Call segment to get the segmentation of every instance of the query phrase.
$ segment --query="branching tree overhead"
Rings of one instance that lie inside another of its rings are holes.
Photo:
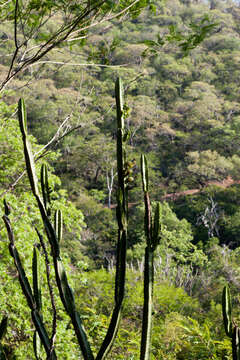
[[[36,63],[55,48],[71,43],[84,41],[87,38],[89,30],[106,21],[118,18],[127,13],[138,14],[140,10],[148,4],[148,0],[122,0],[118,2],[102,0],[87,0],[82,2],[75,0],[16,0],[12,1],[0,0],[0,20],[12,29],[12,35],[11,40],[6,34],[2,34],[0,47],[4,48],[6,42],[10,48],[10,53],[6,54],[6,63],[9,67],[0,86],[0,91],[4,89],[11,79],[30,66]]]

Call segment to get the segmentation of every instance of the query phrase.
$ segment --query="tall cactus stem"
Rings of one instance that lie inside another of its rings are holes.
[[[57,238],[59,243],[61,242],[62,238],[63,221],[62,214],[61,210],[56,210],[54,218],[54,227]]]
[[[141,155],[141,167],[142,185],[144,197],[145,213],[145,230],[146,244],[145,253],[144,276],[144,302],[143,311],[142,330],[141,341],[140,360],[150,360],[151,344],[152,320],[153,294],[154,272],[154,251],[159,242],[159,225],[160,209],[160,205],[158,202],[155,210],[154,219],[152,223],[152,215],[151,206],[148,189],[149,188],[148,179],[148,169],[146,157],[143,155]]]
[[[44,163],[41,168],[41,187],[43,199],[44,205],[47,212],[48,216],[50,215],[50,189],[48,181],[48,174],[47,167]]]
[[[51,346],[49,337],[37,307],[34,294],[31,287],[27,277],[17,250],[15,246],[15,242],[13,233],[10,221],[6,214],[3,217],[8,234],[9,242],[9,249],[10,253],[14,260],[14,262],[18,272],[19,280],[24,295],[25,295],[28,305],[31,310],[32,319],[41,341],[44,346],[46,353],[50,350]],[[55,360],[57,359],[55,351],[53,351],[49,360]]]
[[[6,334],[8,322],[8,318],[7,316],[3,316],[3,317],[0,324],[0,360],[7,360],[6,354],[5,353],[4,348],[2,344],[2,340],[5,334]]]
[[[154,275],[153,262],[154,252],[151,250],[148,245],[145,249],[145,257],[144,280],[144,302],[143,311],[142,330],[141,345],[140,360],[150,360],[151,341],[152,319],[153,294],[153,280]]]
[[[116,260],[115,290],[115,305],[107,332],[103,342],[97,355],[96,360],[101,360],[105,359],[110,351],[117,333],[120,321],[123,300],[124,298],[125,287],[126,267],[127,232],[127,225],[128,221],[127,216],[127,191],[124,178],[124,165],[126,158],[124,144],[124,120],[123,107],[124,103],[123,94],[123,87],[121,79],[117,78],[115,86],[115,92],[117,115],[117,160],[118,182],[117,205],[116,213],[118,224],[118,236]]]
[[[41,295],[41,291],[39,283],[39,256],[38,251],[35,246],[33,249],[33,252],[32,267],[33,283],[33,291],[36,304],[38,311],[40,311],[41,313],[42,308]]]
[[[27,131],[27,124],[25,104],[23,99],[20,99],[18,105],[18,114],[19,124],[22,135],[24,150],[25,159],[27,172],[33,195],[35,196],[40,212],[49,241],[51,245],[53,254],[57,257],[59,256],[59,247],[55,232],[53,227],[49,219],[44,203],[41,198],[38,189],[38,181],[36,173],[34,161],[32,153],[31,146],[28,140]]]
[[[40,316],[41,316],[42,307],[41,290],[39,280],[39,256],[38,251],[36,247],[33,248],[32,269],[32,270],[33,292],[36,304],[36,307],[39,312]],[[41,340],[37,331],[35,330],[33,338],[33,347],[36,360],[40,360],[41,346]]]
[[[228,286],[229,285],[226,285],[223,290],[222,297],[222,309],[223,319],[225,331],[227,336],[232,337],[232,307],[230,290]]]
[[[235,360],[240,360],[240,329],[236,326],[235,325],[232,334],[232,359]]]
[[[8,316],[4,315],[6,316],[3,316],[3,317],[0,324],[0,341],[2,341],[2,340],[5,335],[7,331],[8,320]]]

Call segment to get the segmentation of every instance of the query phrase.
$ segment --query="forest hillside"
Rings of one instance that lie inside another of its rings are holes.
[[[61,246],[63,262],[70,275],[76,298],[76,305],[80,310],[94,353],[104,337],[113,305],[113,284],[118,224],[116,220],[117,184],[115,80],[120,76],[123,82],[125,96],[124,113],[127,131],[126,153],[132,168],[129,190],[127,269],[127,286],[120,329],[109,359],[138,359],[141,330],[142,285],[145,242],[144,227],[144,208],[139,157],[143,152],[147,157],[149,172],[149,190],[153,209],[160,200],[161,226],[161,240],[156,250],[154,304],[151,360],[190,360],[231,359],[231,341],[225,334],[222,318],[221,301],[223,287],[228,283],[232,292],[234,321],[240,324],[239,290],[240,286],[240,78],[240,2],[232,0],[156,0],[139,12],[110,20],[89,31],[88,37],[61,44],[43,58],[15,76],[1,94],[0,113],[0,197],[11,204],[11,219],[17,238],[16,242],[27,274],[31,277],[32,246],[38,241],[34,227],[42,229],[37,206],[26,177],[22,141],[16,113],[16,105],[20,97],[25,99],[30,137],[39,176],[42,163],[48,166],[53,210],[60,208],[63,214],[64,234]],[[16,272],[9,252],[6,232],[3,222],[0,226],[0,295],[0,314],[9,314],[9,327],[4,344],[9,359],[34,359],[31,341],[33,332],[26,302],[21,294]],[[61,359],[80,359],[81,355],[62,307],[58,304],[61,320],[58,329],[56,347]],[[14,39],[11,22],[0,23],[0,81],[4,80],[11,64],[11,56],[14,52]],[[192,49],[188,34],[203,34],[204,25],[209,30]],[[62,22],[65,18],[54,18],[46,27],[54,27],[54,21]],[[45,315],[50,323],[50,311],[47,307]],[[30,46],[37,46],[37,38]],[[187,40],[189,48],[184,48]]]

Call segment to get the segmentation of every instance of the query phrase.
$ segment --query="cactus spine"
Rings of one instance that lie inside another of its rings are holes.
[[[148,170],[146,157],[143,154],[141,157],[141,166],[142,184],[144,197],[145,211],[145,231],[146,243],[145,254],[144,277],[144,300],[143,313],[142,330],[141,345],[140,360],[150,360],[151,342],[152,316],[153,289],[154,275],[154,251],[159,242],[159,213],[160,205],[158,202],[157,204],[154,216],[154,220],[152,220],[152,216],[151,207],[148,189]]]

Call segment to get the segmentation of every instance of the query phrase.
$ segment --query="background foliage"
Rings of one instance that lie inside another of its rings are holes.
[[[33,225],[40,227],[37,211],[25,175],[14,185],[24,169],[22,146],[15,113],[17,100],[21,96],[25,98],[28,110],[28,119],[35,153],[51,140],[63,122],[58,134],[61,140],[53,142],[45,156],[38,160],[38,169],[44,161],[51,169],[51,181],[57,206],[61,208],[65,217],[63,250],[64,260],[70,271],[78,305],[95,352],[104,336],[112,306],[113,267],[116,241],[115,198],[116,181],[114,79],[121,74],[125,85],[127,122],[129,133],[128,153],[131,159],[136,159],[133,187],[130,192],[128,268],[128,288],[122,324],[111,359],[138,359],[139,353],[142,289],[140,280],[142,276],[144,247],[143,210],[139,171],[139,154],[144,151],[148,157],[151,198],[156,201],[162,200],[162,241],[157,250],[152,359],[230,359],[231,345],[225,335],[222,324],[220,303],[222,287],[228,280],[233,294],[236,321],[240,320],[239,303],[239,214],[240,210],[239,183],[240,155],[239,148],[240,110],[239,106],[240,10],[238,1],[214,1],[172,0],[167,2],[155,1],[137,17],[133,14],[118,21],[114,19],[90,31],[88,41],[80,39],[58,47],[44,58],[45,62],[28,68],[12,80],[1,95],[0,112],[0,198],[6,197],[14,211],[12,220],[16,233],[20,234],[17,244],[30,277],[30,261],[32,245],[37,241]],[[10,326],[4,343],[11,359],[33,359],[31,344],[32,329],[24,300],[21,295],[12,261],[9,255],[6,234],[2,223],[0,227],[1,314],[10,314]],[[14,43],[10,19],[0,25],[0,78],[2,82],[9,66]],[[192,24],[208,25],[202,21],[207,15],[215,26],[197,47],[186,54],[181,44],[194,28]],[[69,348],[72,333],[62,311],[58,331],[58,339],[65,338],[57,344],[64,360],[80,358],[77,347]],[[33,47],[41,39],[31,39]],[[112,208],[107,208],[110,196]],[[45,318],[50,320],[50,314],[46,313]]]

